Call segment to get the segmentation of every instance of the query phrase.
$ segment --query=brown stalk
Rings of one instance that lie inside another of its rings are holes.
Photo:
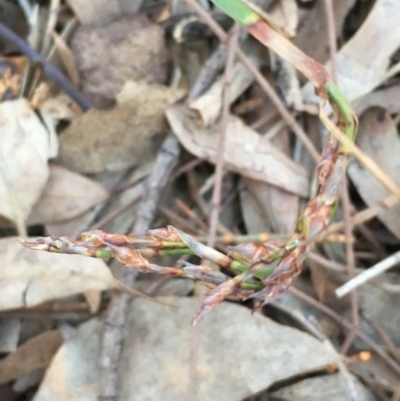
[[[349,197],[346,172],[343,173],[343,183],[341,189],[341,198],[344,220],[346,240],[346,244],[347,274],[350,279],[356,275],[354,250],[352,236],[353,227],[351,221],[351,206]],[[332,0],[324,0],[325,2],[326,19],[328,32],[330,56],[331,62],[331,74],[333,81],[337,84],[338,75],[337,72],[337,56],[336,35],[334,13]],[[359,325],[358,300],[356,291],[354,291],[350,294],[352,317],[353,323],[356,329]],[[355,329],[352,329],[343,343],[340,352],[345,355],[351,345],[356,333]]]
[[[235,55],[235,50],[238,44],[240,28],[237,22],[232,30],[232,35],[229,41],[227,59],[225,69],[224,78],[225,84],[223,96],[223,101],[221,123],[221,132],[219,136],[219,141],[217,149],[217,154],[222,156],[217,160],[215,171],[215,180],[211,203],[211,211],[209,221],[209,228],[207,244],[210,247],[214,247],[215,243],[219,219],[224,162],[223,154],[225,150],[226,135],[229,119],[229,113],[231,93],[230,85],[232,80],[232,74]],[[200,341],[201,331],[200,326],[197,326],[192,338],[191,354],[190,359],[190,375],[189,396],[191,400],[196,401],[197,385],[198,381],[197,372],[198,353]],[[200,304],[204,303],[204,291],[200,291]]]

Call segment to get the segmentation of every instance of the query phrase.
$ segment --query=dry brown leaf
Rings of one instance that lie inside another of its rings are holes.
[[[0,353],[6,353],[13,352],[17,349],[21,328],[21,320],[17,318],[14,319],[6,317],[7,318],[0,318]]]
[[[365,311],[369,318],[379,327],[386,332],[397,347],[400,347],[400,334],[399,330],[400,324],[400,314],[398,313],[400,306],[400,293],[387,291],[386,289],[368,284],[365,284],[358,288],[357,291],[361,308]],[[376,342],[386,346],[378,334],[363,320],[361,323],[361,330],[369,336]],[[398,285],[400,284],[400,280],[398,274],[384,273],[379,278],[379,282]],[[351,312],[348,312],[346,317],[350,318]]]
[[[68,121],[72,121],[76,118],[83,114],[82,112],[76,104],[64,93],[61,93],[54,96],[47,97],[47,98],[42,100],[38,106],[40,111],[49,115],[56,121],[64,120]]]
[[[306,170],[301,166],[295,163],[266,140],[236,117],[231,115],[229,119],[226,140],[224,158],[226,168],[245,176],[283,188],[290,192],[306,197],[308,195],[309,183]],[[219,122],[208,129],[199,129],[191,119],[187,107],[183,105],[177,105],[168,109],[166,114],[172,129],[184,147],[190,152],[198,157],[214,163],[223,155],[216,155],[220,126]]]
[[[250,192],[247,187],[240,190],[240,201],[244,223],[245,223],[246,231],[249,234],[256,234],[264,232],[271,232],[271,227],[268,218],[264,209]],[[241,179],[246,186],[246,181],[250,181],[254,183],[254,186],[264,185],[268,185],[268,184],[253,180],[242,177]]]
[[[276,27],[281,29],[291,37],[295,36],[297,28],[299,16],[298,15],[298,6],[296,0],[284,0],[278,2],[269,10],[268,14],[271,19]]]
[[[27,224],[53,224],[71,219],[81,215],[90,209],[95,205],[107,199],[109,194],[101,184],[73,172],[63,167],[54,165],[50,165],[50,176],[41,196],[37,202],[33,207]]]
[[[337,56],[338,78],[338,84],[347,100],[351,102],[360,97],[368,93],[375,88],[386,79],[386,74],[390,59],[394,52],[399,48],[400,42],[400,2],[397,0],[377,0],[374,5],[367,18],[355,35],[340,49]],[[315,94],[313,85],[309,83],[303,88],[303,96],[306,103],[319,103],[319,99]],[[327,64],[328,71],[330,69],[329,63]]]
[[[249,178],[242,177],[242,181],[245,185],[252,200],[253,208],[258,209],[259,220],[265,221],[266,223],[262,231],[272,230],[277,233],[290,233],[293,229],[299,213],[299,197],[281,188],[265,183],[253,180]],[[279,135],[272,136],[271,143],[286,155],[290,155],[290,149],[288,131],[287,129],[279,129]],[[274,130],[275,125],[272,125],[264,136],[269,138],[269,134]],[[242,204],[242,210],[247,206]]]
[[[315,1],[311,10],[307,10],[299,25],[298,31],[293,41],[293,43],[304,51],[308,55],[320,63],[325,63],[329,58],[329,41],[325,15],[326,9],[325,1]],[[356,0],[335,0],[332,2],[335,21],[335,30],[337,35],[340,35],[342,31],[342,26],[348,13],[355,4]]]
[[[299,382],[283,388],[271,394],[275,397],[281,398],[285,400],[308,401],[349,401],[353,400],[349,391],[348,385],[341,375],[338,373],[306,379]],[[367,390],[354,376],[350,376],[359,398],[359,400],[368,401],[375,401],[377,400],[371,391]]]
[[[143,180],[138,184],[126,190],[118,196],[114,196],[107,205],[107,208],[104,209],[99,217],[99,220],[116,210],[121,210],[121,208],[126,208],[126,209],[102,226],[102,230],[109,232],[130,232],[137,217],[136,211],[141,199],[147,188],[147,182],[144,178],[150,175],[154,168],[156,155],[155,153],[144,163],[143,163],[130,174],[125,173],[123,178],[119,183],[119,187],[124,187],[139,180]],[[126,205],[132,205],[127,208]]]
[[[198,353],[198,399],[204,401],[214,400],[217,393],[219,401],[238,401],[264,389],[277,382],[303,374],[318,371],[337,358],[312,336],[289,327],[280,325],[259,314],[250,317],[246,308],[235,304],[223,303],[202,324],[202,335]],[[170,308],[139,299],[130,305],[127,314],[120,365],[120,401],[150,400],[181,401],[187,400],[190,377],[190,357],[194,332],[189,323],[199,301],[194,298],[167,298],[179,304],[179,308]],[[100,376],[98,362],[102,324],[99,320],[93,319],[79,327],[76,336],[64,344],[55,356],[33,401],[55,400],[60,401],[96,401]],[[253,339],[258,342],[255,348]]]
[[[22,75],[27,63],[26,57],[22,56],[17,56],[15,57],[0,57],[0,101],[14,100],[19,94]]]
[[[141,14],[137,14],[133,16],[125,16],[107,25],[102,25],[98,28],[86,25],[79,27],[72,38],[71,47],[76,59],[78,69],[80,73],[83,91],[90,100],[99,108],[109,107],[114,103],[115,97],[127,81],[132,80],[136,81],[143,80],[149,83],[164,83],[167,78],[167,52],[163,29],[159,26],[150,22],[146,16]]]
[[[193,117],[200,126],[207,127],[216,121],[220,115],[222,109],[224,88],[226,84],[225,77],[221,76],[203,95],[197,98],[189,100],[189,107],[191,110]],[[247,68],[240,63],[236,63],[233,67],[232,76],[232,81],[230,84],[231,91],[230,98],[230,103],[232,103],[253,83],[254,78]]]
[[[36,252],[23,247],[15,238],[0,239],[0,253],[2,262],[0,266],[0,310],[30,307],[49,301],[81,293],[88,290],[104,290],[119,286],[104,261],[99,259],[86,258],[82,256]]]
[[[373,92],[366,95],[359,99],[354,102],[354,108],[357,114],[361,114],[369,108],[374,107],[379,107],[385,109],[388,113],[393,114],[400,112],[400,85],[393,85]]]
[[[45,126],[29,105],[27,101],[21,98],[15,101],[4,102],[0,104],[0,123],[1,127],[0,154],[1,163],[0,168],[0,197],[2,201],[0,207],[0,214],[16,224],[21,234],[24,232],[24,223],[31,211],[32,207],[40,196],[49,176],[48,159],[57,156],[57,138],[53,127],[49,124]]]
[[[389,114],[384,109],[376,108],[371,108],[364,113],[360,119],[360,124],[357,142],[361,149],[369,156],[400,186],[400,142],[397,129]],[[353,160],[350,164],[348,170],[349,175],[363,200],[368,205],[375,205],[382,199],[389,195],[389,191],[379,183],[375,177],[357,161]],[[400,239],[400,205],[396,205],[390,208],[383,208],[379,214],[378,217],[393,234]]]
[[[224,88],[226,84],[225,80],[225,76],[222,76],[202,95],[194,99],[188,99],[189,107],[196,122],[203,127],[207,127],[216,121],[220,115],[222,109]],[[230,104],[236,101],[241,94],[254,82],[254,77],[242,63],[239,62],[234,65],[232,73],[232,79],[230,85]],[[253,63],[255,67],[259,67],[265,59],[265,48],[257,43],[249,41],[245,43],[246,52]]]
[[[75,237],[85,231],[92,225],[95,218],[98,213],[95,207],[85,213],[73,219],[53,224],[46,224],[46,233],[51,236],[60,236]]]
[[[51,33],[55,48],[58,55],[66,71],[69,78],[74,85],[78,87],[79,85],[79,74],[77,69],[76,62],[74,55],[69,47],[63,37],[59,35],[54,31]]]
[[[160,133],[166,128],[164,113],[166,108],[184,96],[184,92],[178,89],[157,85],[149,85],[143,82],[128,82],[118,97],[119,103],[111,110],[91,110],[74,121],[69,128],[64,131],[60,137],[60,154],[58,160],[62,165],[75,171],[87,173],[100,172],[104,170],[115,171],[138,165],[147,160],[156,153],[163,139]]]
[[[46,368],[49,364],[55,353],[62,344],[64,340],[62,333],[58,330],[50,330],[52,331],[47,331],[29,340],[19,347],[16,352],[12,353],[0,361],[0,384],[3,384],[39,369]]]
[[[101,292],[96,290],[92,290],[90,291],[85,291],[83,295],[84,295],[86,302],[88,303],[90,312],[93,314],[97,313],[100,307],[101,301]]]
[[[261,232],[269,230],[269,226],[276,233],[291,233],[299,213],[299,197],[280,188],[257,181],[248,178],[242,177],[243,182],[247,188],[249,194],[255,203],[257,208],[259,209],[258,216],[259,221],[261,220],[261,216],[265,216],[263,220],[267,222]],[[254,233],[258,232],[255,228],[250,231]]]

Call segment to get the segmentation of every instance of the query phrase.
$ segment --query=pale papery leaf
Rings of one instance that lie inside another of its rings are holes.
[[[235,116],[230,116],[228,126],[224,155],[217,155],[217,147],[220,130],[220,125],[216,124],[207,129],[198,128],[190,117],[188,109],[182,105],[167,108],[166,114],[171,127],[181,143],[188,151],[198,157],[214,163],[222,157],[224,158],[224,167],[248,177],[275,185],[288,191],[303,196],[308,196],[309,179],[305,168],[293,161]]]
[[[389,66],[391,57],[398,48],[400,44],[400,24],[398,24],[400,17],[400,2],[397,0],[377,0],[365,21],[355,34],[339,51],[337,56],[338,84],[347,100],[351,102],[360,97],[368,93],[382,83],[386,78],[386,73]],[[303,97],[306,103],[319,103],[319,98],[315,95],[313,86],[309,83],[302,89]],[[326,69],[330,70],[329,62]]]
[[[28,220],[28,224],[53,224],[71,219],[81,215],[89,210],[97,204],[107,199],[109,195],[108,191],[100,184],[88,178],[73,172],[63,167],[54,165],[50,165],[50,176],[48,180],[41,196],[33,207]]]
[[[56,134],[49,120],[44,118],[45,126],[24,98],[13,101],[8,101],[0,104],[0,122],[2,135],[0,141],[0,197],[2,201],[0,207],[0,215],[15,223],[20,231],[24,232],[24,224],[30,213],[33,206],[39,198],[45,186],[49,176],[48,159],[56,155],[57,141]]]
[[[400,142],[396,125],[388,113],[383,109],[374,107],[369,109],[361,116],[359,132],[357,142],[361,149],[370,157],[400,186],[400,162],[399,158],[400,150]],[[353,160],[348,167],[348,172],[351,179],[360,195],[366,204],[370,206],[377,204],[382,199],[389,195],[389,191],[381,184],[369,170],[364,168],[357,160]],[[400,239],[400,203],[390,208],[383,208],[378,217],[393,234]]]
[[[31,307],[49,301],[92,290],[104,290],[117,287],[117,283],[104,261],[99,259],[87,258],[82,256],[41,252],[34,252],[21,246],[15,237],[0,240],[0,253],[2,262],[0,266],[0,309],[4,311],[17,308]]]

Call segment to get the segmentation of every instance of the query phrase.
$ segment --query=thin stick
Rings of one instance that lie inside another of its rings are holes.
[[[389,196],[380,201],[379,203],[359,212],[353,216],[352,215],[351,222],[353,227],[366,222],[379,215],[384,207],[389,208],[394,206],[399,203],[399,199],[394,195],[389,195]],[[321,233],[317,238],[318,242],[322,241],[330,235],[344,229],[344,221],[334,223],[329,226],[325,233]]]
[[[336,36],[335,21],[332,0],[325,0],[325,6],[326,18],[328,34],[329,45],[331,65],[331,75],[332,79],[336,84],[338,79],[337,68],[337,53]]]
[[[43,72],[51,79],[66,93],[71,97],[84,112],[94,107],[92,103],[79,91],[74,87],[64,74],[61,73],[54,65],[50,64],[39,54],[34,50],[22,39],[2,23],[0,23],[0,37],[6,41],[12,43],[17,49],[38,66],[42,68]]]
[[[356,288],[381,274],[396,265],[400,263],[400,250],[394,254],[383,260],[375,265],[371,267],[352,279],[342,286],[335,290],[336,295],[340,298],[344,296]]]
[[[351,207],[349,197],[346,172],[344,172],[341,190],[341,197],[344,220],[346,241],[346,257],[347,261],[346,266],[348,276],[350,279],[356,275],[354,248],[352,238],[353,227],[351,221]],[[331,75],[334,82],[337,83],[338,76],[337,71],[337,53],[336,38],[335,21],[332,0],[324,0],[325,4],[326,18],[328,34],[331,65]],[[351,302],[352,321],[355,327],[350,331],[342,345],[340,352],[342,354],[346,354],[353,341],[359,326],[358,302],[357,293],[352,291],[350,298]]]
[[[292,294],[325,313],[338,323],[349,330],[353,330],[353,325],[345,319],[340,316],[331,309],[298,289],[297,289],[292,286],[290,286],[288,290]],[[357,336],[362,340],[374,351],[388,364],[400,377],[400,365],[395,362],[382,348],[361,331],[357,329]]]
[[[342,273],[346,270],[346,266],[343,265],[325,258],[320,255],[313,252],[309,252],[307,255],[307,258],[312,260],[331,270],[336,271]]]
[[[351,279],[352,277],[356,276],[354,248],[353,246],[352,235],[353,227],[351,223],[350,202],[349,198],[346,172],[343,176],[341,196],[343,212],[345,224],[346,246],[347,265],[346,263],[348,277]],[[359,326],[359,311],[358,313],[359,305],[356,291],[352,291],[350,296],[351,302],[351,308],[353,324],[357,329]],[[351,330],[344,342],[340,351],[342,354],[346,354],[351,345],[356,333],[355,330]]]
[[[99,401],[114,401],[118,399],[118,369],[123,341],[122,332],[122,328],[125,323],[125,315],[131,295],[124,293],[119,293],[114,295],[107,311],[102,341],[100,360],[101,373]],[[138,216],[134,228],[134,232],[145,232],[150,226],[155,214],[162,191],[178,161],[179,153],[179,145],[174,136],[170,135],[165,141],[158,154],[155,166],[152,173],[148,179],[148,189],[139,207]],[[121,280],[125,286],[131,287],[139,273],[135,270],[125,268],[123,272]]]
[[[222,113],[221,128],[217,150],[218,158],[215,171],[215,181],[211,203],[212,207],[209,222],[209,235],[208,246],[214,247],[219,217],[219,213],[221,198],[221,193],[224,165],[224,160],[223,156],[225,149],[226,135],[229,119],[229,113],[231,93],[231,85],[235,52],[237,47],[240,30],[240,26],[236,23],[232,31],[232,36],[228,48],[228,53],[225,71],[225,75],[224,79],[225,83],[223,103]]]
[[[225,84],[223,102],[221,125],[221,132],[219,137],[219,141],[217,149],[217,154],[222,156],[217,161],[215,173],[215,181],[211,203],[212,207],[209,222],[209,228],[207,244],[210,248],[215,246],[217,229],[219,221],[219,212],[221,197],[221,191],[223,175],[224,160],[223,155],[225,148],[226,133],[229,121],[230,93],[230,86],[232,79],[232,74],[235,52],[235,48],[237,47],[240,30],[240,26],[236,23],[232,31],[232,35],[229,42],[227,59],[225,69]],[[198,359],[198,355],[201,333],[201,327],[197,326],[193,334],[191,347],[190,364],[190,373],[189,400],[196,401],[198,378],[197,371]],[[201,287],[199,300],[200,305],[204,300],[204,287]]]

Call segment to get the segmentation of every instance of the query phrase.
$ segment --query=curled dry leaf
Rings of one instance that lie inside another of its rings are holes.
[[[246,308],[233,304],[223,303],[202,324],[202,338],[198,352],[198,371],[201,378],[198,383],[198,399],[204,401],[214,400],[217,393],[219,401],[238,401],[283,380],[323,369],[327,365],[334,362],[336,357],[318,341],[309,335],[289,327],[280,325],[259,314],[250,317]],[[195,298],[172,298],[173,302],[179,303],[179,308],[170,308],[139,299],[128,307],[126,324],[124,328],[120,367],[120,401],[131,401],[149,399],[171,401],[186,401],[190,380],[189,360],[194,332],[188,322],[198,302]],[[79,327],[76,336],[64,344],[55,356],[33,401],[43,401],[53,399],[60,401],[96,401],[100,377],[98,362],[102,325],[99,320],[93,319]],[[258,339],[256,348],[252,339]],[[166,368],[156,368],[157,364]]]
[[[296,0],[286,0],[284,1],[280,1],[275,4],[268,13],[270,19],[269,21],[278,29],[282,32],[287,34],[290,37],[295,37],[299,18],[298,11],[298,6]]]
[[[364,113],[360,119],[360,125],[357,143],[364,152],[370,157],[400,186],[400,162],[399,158],[400,150],[400,142],[397,129],[389,114],[384,109],[378,108],[371,108]],[[362,198],[367,205],[375,205],[382,199],[389,195],[389,191],[380,183],[370,171],[366,169],[357,161],[353,160],[349,166],[348,171],[350,177]],[[393,234],[400,239],[400,205],[396,205],[390,208],[383,208],[378,217]]]
[[[0,214],[16,224],[20,232],[24,233],[24,222],[28,217],[33,206],[40,196],[49,176],[48,159],[57,156],[57,138],[53,127],[49,123],[46,127],[29,105],[25,98],[14,101],[0,103],[0,122],[2,134],[0,140],[0,197],[2,201],[0,207]]]
[[[299,197],[281,188],[254,180],[246,177],[242,177],[242,181],[247,189],[248,197],[242,196],[241,199],[242,208],[247,228],[254,233],[272,230],[277,233],[288,233],[292,231],[295,225],[300,209]],[[287,128],[271,139],[271,143],[286,155],[290,155],[289,134]],[[265,137],[273,130],[275,125],[266,132]],[[288,63],[284,62],[287,66],[291,67]],[[250,210],[246,210],[248,206]],[[258,226],[261,229],[257,230]]]
[[[164,83],[167,77],[167,53],[163,29],[149,21],[145,14],[138,14],[131,16],[124,16],[108,24],[96,27],[91,25],[84,25],[78,28],[72,39],[71,46],[77,62],[77,66],[81,76],[82,88],[87,97],[98,107],[102,108],[111,106],[125,83],[130,80],[138,81],[143,80],[150,83]]]
[[[21,246],[15,238],[0,239],[0,253],[2,261],[0,268],[0,309],[5,310],[35,306],[44,302],[80,293],[89,290],[104,290],[117,287],[118,283],[114,278],[103,260],[98,259],[84,258],[80,256],[72,255],[33,252]]]
[[[390,62],[390,58],[400,45],[400,25],[398,22],[400,18],[400,2],[397,0],[377,0],[374,5],[367,18],[355,35],[341,48],[337,55],[338,85],[347,99],[350,102],[368,93],[386,79],[386,73]],[[318,97],[315,95],[313,86],[309,82],[303,89],[303,96],[306,103],[319,103]],[[330,70],[329,63],[326,68]]]
[[[304,51],[304,52],[317,61],[324,64],[329,58],[329,43],[328,30],[326,24],[327,21],[325,17],[326,8],[325,1],[316,1],[313,5],[312,9],[307,11],[306,15],[302,15],[301,23],[299,27],[296,35],[293,39],[293,43]],[[332,2],[335,24],[335,30],[337,35],[341,34],[343,24],[347,15],[354,5],[357,0],[336,0]]]
[[[400,334],[399,330],[400,322],[400,316],[398,312],[400,305],[400,293],[389,291],[383,287],[372,285],[367,283],[357,289],[360,306],[362,309],[375,324],[375,325],[388,334],[393,343],[398,347],[400,346]],[[377,332],[366,322],[363,319],[360,326],[362,331],[368,335],[377,343],[381,343],[383,346],[387,346]],[[398,274],[394,273],[385,273],[378,278],[378,282],[383,285],[389,285],[400,286],[400,280]],[[351,312],[348,312],[346,317],[350,317]]]
[[[163,139],[160,133],[166,128],[164,113],[166,108],[184,96],[184,91],[159,85],[150,85],[142,82],[128,82],[118,96],[118,104],[111,110],[91,110],[74,121],[60,136],[60,154],[58,160],[61,164],[75,171],[87,173],[100,172],[106,170],[115,171],[138,165],[148,160],[152,155],[156,153]]]
[[[199,129],[190,117],[188,109],[183,105],[178,105],[169,108],[166,112],[167,117],[172,129],[184,147],[190,152],[200,158],[216,163],[219,157],[224,157],[226,168],[251,178],[272,184],[285,189],[290,192],[306,197],[308,193],[309,182],[306,170],[300,165],[294,162],[236,117],[230,116],[228,125],[224,155],[217,155],[217,147],[220,127],[218,123],[208,129]]]
[[[74,218],[82,214],[100,202],[104,201],[109,196],[108,192],[101,184],[73,172],[60,166],[50,165],[50,176],[41,196],[38,201],[33,207],[28,222],[30,224],[53,224]]]
[[[192,116],[200,126],[205,127],[209,126],[217,120],[221,113],[223,102],[223,96],[225,84],[225,77],[222,76],[202,95],[197,98],[188,101]],[[233,66],[232,79],[230,85],[230,104],[234,103],[251,85],[254,81],[254,77],[242,63],[238,62]],[[253,41],[245,42],[246,53],[252,61],[255,67],[259,67],[265,59],[265,48]]]
[[[3,384],[40,369],[46,368],[49,364],[54,355],[63,342],[63,334],[58,330],[51,330],[42,333],[30,339],[22,345],[13,353],[12,353],[0,361],[0,384]]]

